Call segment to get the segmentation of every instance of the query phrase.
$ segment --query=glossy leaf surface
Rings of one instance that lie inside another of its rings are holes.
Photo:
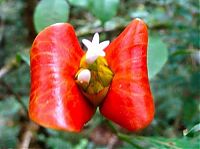
[[[55,23],[64,22],[66,22],[68,20],[69,12],[69,7],[68,3],[64,0],[41,0],[38,4],[35,10],[34,15],[34,24],[35,28],[38,33],[46,27]]]
[[[159,71],[160,73],[160,71],[166,62],[168,57],[168,53],[166,44],[161,40],[161,37],[154,36],[150,36],[149,40],[148,49],[148,69],[149,79],[152,79]]]
[[[32,120],[38,123],[43,126],[58,129],[70,131],[80,131],[86,122],[90,119],[94,112],[94,109],[90,105],[84,98],[78,88],[74,80],[74,77],[77,71],[79,66],[80,60],[84,53],[79,44],[73,28],[71,25],[64,23],[60,23],[49,27],[42,31],[36,38],[32,46],[30,55],[31,65],[31,90],[29,111],[29,115]]]
[[[93,14],[100,20],[104,23],[109,20],[116,15],[117,11],[117,10],[119,6],[120,1],[118,0],[90,0],[90,9]]]
[[[107,97],[100,108],[101,113],[106,117],[111,120],[115,122],[125,128],[132,131],[136,131],[144,128],[152,121],[154,114],[154,106],[153,99],[150,88],[148,79],[147,62],[147,51],[148,35],[147,28],[143,21],[139,19],[134,19],[126,28],[106,49],[106,58],[110,67],[115,74],[113,79]]]
[[[81,7],[85,7],[86,8],[88,6],[89,0],[69,0],[69,3],[72,5]]]

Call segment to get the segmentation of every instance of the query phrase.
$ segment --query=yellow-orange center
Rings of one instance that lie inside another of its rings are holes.
[[[113,73],[109,67],[105,58],[100,56],[91,64],[88,64],[86,61],[86,56],[84,55],[81,60],[80,64],[80,68],[75,77],[77,83],[81,91],[86,98],[95,106],[99,106],[107,94],[108,90],[113,77]],[[88,69],[91,73],[91,77],[89,82],[83,82],[78,80],[77,78],[79,74],[83,69]]]

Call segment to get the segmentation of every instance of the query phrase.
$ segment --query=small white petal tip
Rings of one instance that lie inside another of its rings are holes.
[[[77,80],[81,83],[85,82],[88,83],[89,83],[91,76],[91,72],[87,69],[83,69],[83,71],[82,69],[78,75]]]
[[[139,18],[135,18],[135,20],[141,21],[141,19]]]
[[[105,56],[105,52],[103,50],[108,46],[110,42],[107,40],[108,41],[104,41],[100,43],[99,40],[99,34],[97,33],[95,33],[93,37],[92,42],[86,39],[83,39],[82,42],[87,48],[88,49],[86,53],[86,62],[90,64],[94,62],[99,56]]]

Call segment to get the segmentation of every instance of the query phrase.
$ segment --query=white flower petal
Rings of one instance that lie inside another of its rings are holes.
[[[86,61],[88,64],[92,64],[98,57],[98,55],[96,53],[92,52],[87,52],[86,55]]]
[[[103,50],[109,45],[110,41],[106,40],[108,41],[104,41],[99,44],[101,50]]]
[[[141,19],[139,18],[135,18],[135,20],[141,21]]]
[[[99,51],[98,55],[104,57],[105,56],[105,52],[103,51]]]
[[[93,37],[92,41],[93,45],[99,45],[99,35],[100,34],[96,33],[95,34]]]
[[[83,39],[82,42],[88,49],[93,46],[91,41],[87,40],[88,39]]]
[[[80,83],[87,82],[85,83],[89,83],[89,82],[91,78],[91,72],[87,69],[83,69],[78,75],[78,79],[77,77],[78,81],[80,81]]]
[[[83,43],[87,48],[88,49],[86,53],[86,62],[89,64],[91,64],[100,56],[104,57],[105,56],[105,52],[103,50],[108,46],[110,42],[107,40],[108,41],[104,41],[100,43],[99,42],[99,35],[100,34],[96,33],[95,34],[93,37],[92,42],[86,39],[83,39],[82,41]]]

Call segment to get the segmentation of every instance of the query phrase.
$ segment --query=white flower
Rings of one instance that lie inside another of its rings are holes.
[[[85,82],[88,83],[89,83],[91,76],[91,72],[87,69],[83,69],[83,71],[82,69],[78,75],[77,80],[81,83]]]
[[[99,42],[99,35],[100,34],[96,33],[95,34],[93,37],[92,42],[86,39],[83,39],[82,42],[88,49],[86,53],[86,61],[88,64],[92,64],[99,56],[103,56],[103,57],[105,56],[105,52],[103,50],[108,46],[110,42],[107,40],[100,43]]]

